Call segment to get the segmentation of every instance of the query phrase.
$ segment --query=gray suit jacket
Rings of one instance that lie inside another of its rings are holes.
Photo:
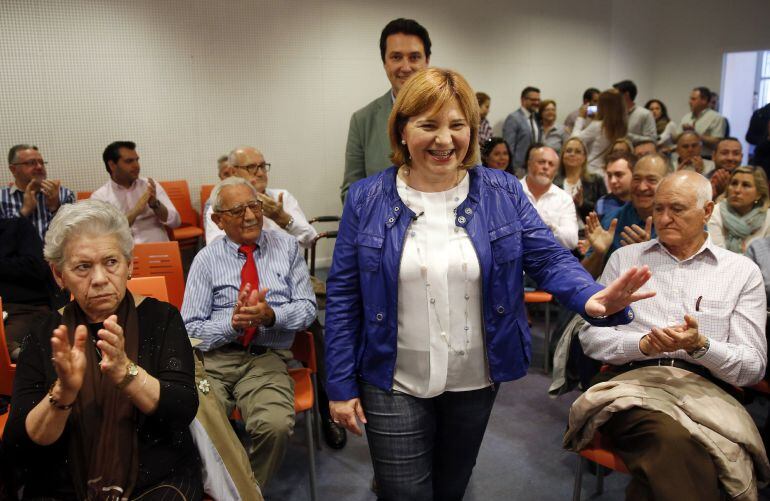
[[[503,127],[503,137],[508,143],[511,151],[510,152],[514,168],[522,169],[526,169],[525,160],[526,152],[530,145],[532,136],[531,126],[528,118],[520,108],[509,114],[505,120]]]
[[[344,178],[341,188],[341,196],[344,201],[349,186],[354,182],[384,170],[391,165],[390,157],[391,151],[387,126],[388,119],[392,109],[391,89],[385,94],[354,113],[351,117],[346,149]]]

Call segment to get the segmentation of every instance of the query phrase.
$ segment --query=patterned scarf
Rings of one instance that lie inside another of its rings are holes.
[[[761,205],[754,208],[746,214],[741,216],[732,210],[729,206],[726,199],[719,204],[723,223],[724,233],[727,249],[736,253],[743,254],[745,250],[744,247],[744,241],[750,236],[761,228],[765,221],[767,209]]]

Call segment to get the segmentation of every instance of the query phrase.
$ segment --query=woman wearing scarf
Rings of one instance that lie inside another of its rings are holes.
[[[44,254],[59,285],[70,290],[75,299],[63,309],[41,318],[24,341],[18,362],[11,411],[4,438],[25,482],[24,499],[35,498],[119,501],[137,499],[200,500],[202,495],[200,460],[188,428],[198,409],[192,350],[179,311],[166,303],[125,292],[131,269],[132,238],[125,216],[109,204],[91,200],[60,207],[46,235]]]
[[[711,239],[715,244],[737,253],[744,253],[750,243],[756,239],[770,236],[770,221],[767,210],[769,202],[768,189],[768,180],[763,170],[748,166],[737,167],[732,173],[726,194],[726,198],[717,204],[708,225],[708,229]]]

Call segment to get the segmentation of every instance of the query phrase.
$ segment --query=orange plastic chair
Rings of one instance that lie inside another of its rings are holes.
[[[534,303],[545,303],[545,321],[544,344],[544,371],[546,374],[550,372],[550,339],[551,335],[550,328],[550,305],[553,299],[552,295],[544,291],[525,291],[524,296],[525,304]]]
[[[142,277],[161,276],[165,278],[168,295],[168,302],[180,309],[183,301],[185,285],[179,244],[173,240],[169,242],[141,243],[135,245],[133,253],[133,274],[135,278]]]
[[[13,385],[16,369],[16,364],[11,362],[10,355],[6,340],[6,336],[4,328],[4,322],[0,320],[0,395],[11,396],[13,389]],[[2,299],[0,299],[0,311],[2,311]]]
[[[205,185],[201,185],[200,190],[200,227],[205,230],[205,226],[206,222],[202,219],[206,216],[204,212],[206,202],[207,202],[215,185],[211,184],[207,184]]]
[[[76,194],[76,199],[77,201],[84,200],[90,198],[90,197],[92,193],[91,191],[78,191]]]
[[[176,181],[160,181],[160,185],[164,188],[169,198],[180,215],[181,221],[181,226],[172,230],[173,240],[180,242],[180,246],[196,246],[199,238],[203,236],[204,230],[199,226],[200,222],[200,218],[198,214],[192,206],[191,201],[189,187],[186,180],[180,180]]]
[[[132,293],[156,299],[160,301],[168,302],[168,292],[166,284],[166,278],[163,276],[151,276],[149,277],[139,277],[128,280],[127,285],[128,288]]]
[[[316,483],[315,454],[315,441],[314,437],[315,425],[315,418],[317,411],[317,399],[315,393],[315,376],[317,369],[315,348],[312,333],[308,331],[303,331],[296,334],[291,350],[294,359],[302,363],[305,367],[299,368],[290,368],[288,372],[295,384],[294,392],[295,396],[294,406],[296,415],[305,412],[306,420],[306,436],[308,451],[308,460],[311,501],[317,500]],[[241,413],[236,406],[231,415],[231,419],[238,421],[242,419]]]
[[[603,490],[604,468],[623,473],[629,473],[628,469],[620,457],[615,454],[611,449],[611,443],[597,431],[594,436],[592,442],[585,448],[579,452],[578,464],[576,470],[573,494],[573,501],[580,501],[581,497],[582,478],[583,468],[586,461],[591,461],[597,464],[597,484],[594,497],[602,494]]]

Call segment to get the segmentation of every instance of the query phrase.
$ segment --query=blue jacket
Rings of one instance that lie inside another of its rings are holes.
[[[362,379],[386,391],[391,391],[397,355],[397,302],[399,270],[405,235],[414,214],[398,196],[395,179],[396,167],[391,168],[353,184],[346,200],[327,283],[326,348],[327,392],[330,400],[347,400],[358,396],[358,380]],[[475,249],[481,269],[484,332],[490,375],[494,382],[513,380],[526,375],[531,355],[531,342],[523,299],[523,274],[524,270],[569,308],[585,316],[584,305],[591,296],[602,289],[567,250],[560,246],[528,200],[516,178],[504,172],[477,166],[468,171],[470,178],[468,197],[456,209],[456,226],[465,228]],[[595,324],[611,325],[629,322],[633,314],[627,309],[604,319],[586,319]]]

